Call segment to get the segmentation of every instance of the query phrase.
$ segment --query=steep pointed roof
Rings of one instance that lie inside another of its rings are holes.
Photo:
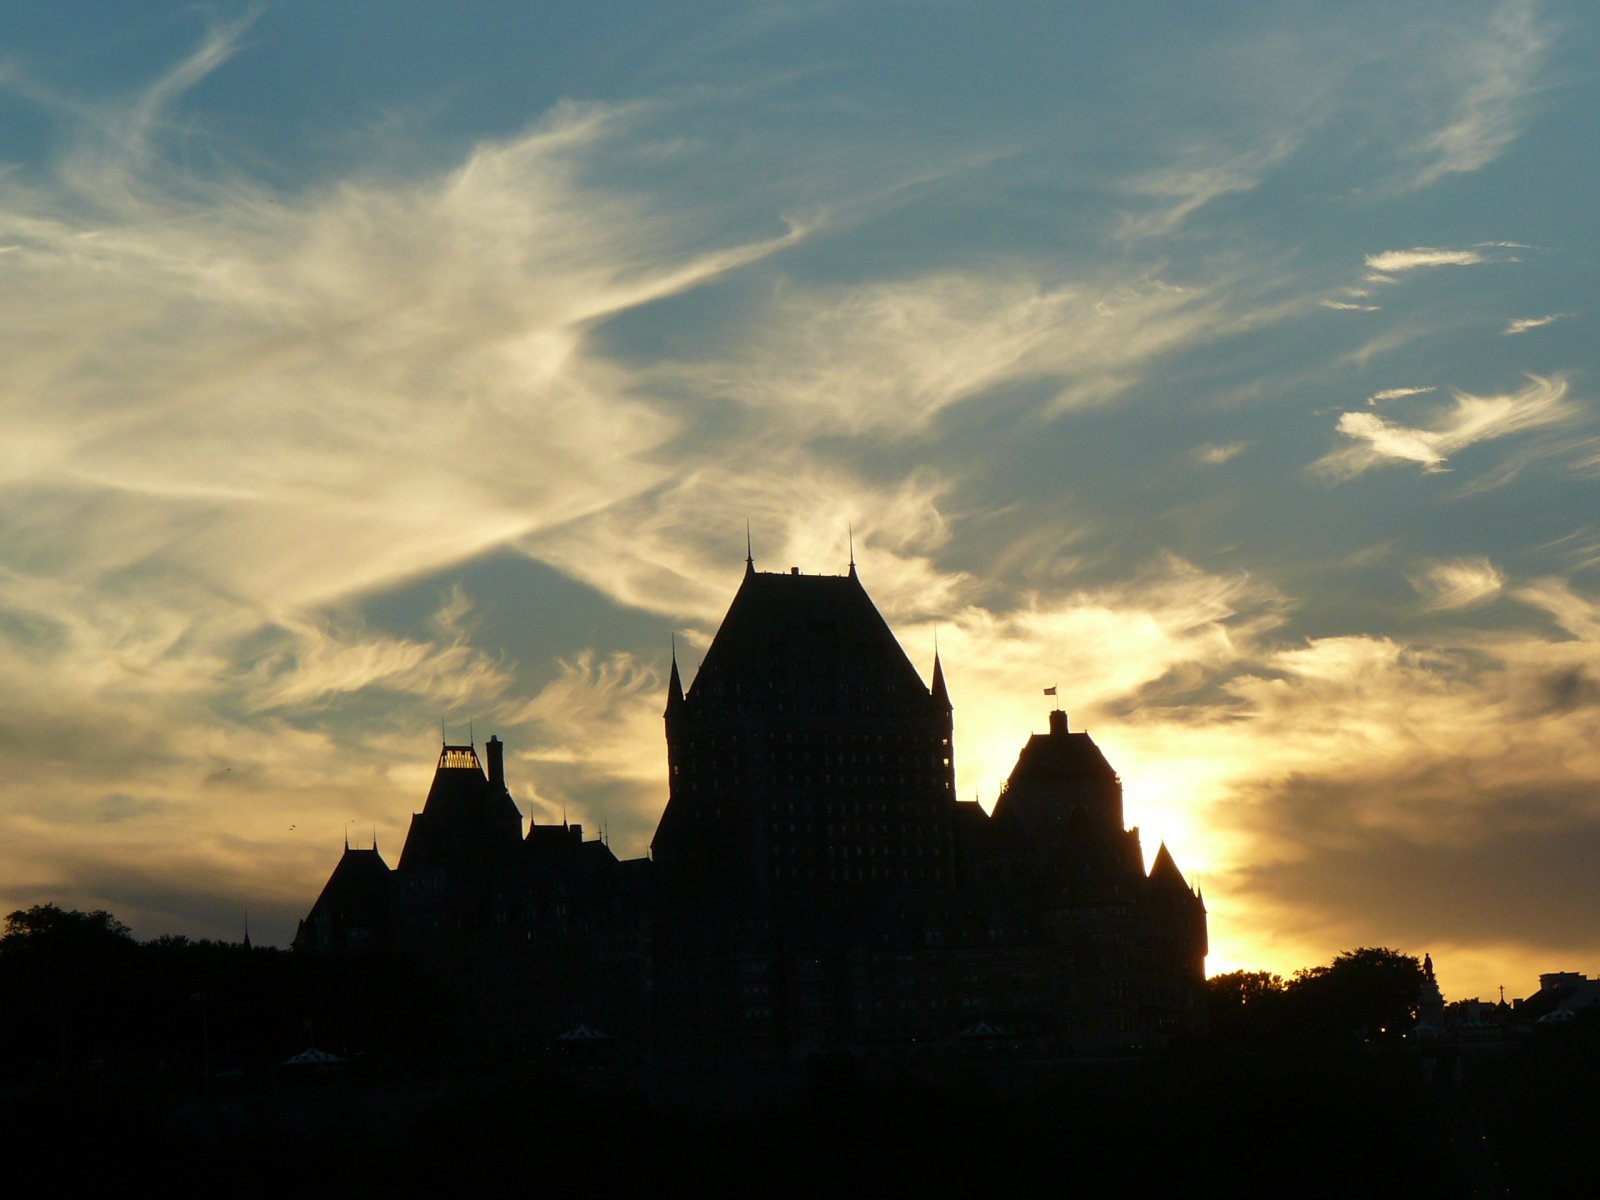
[[[370,945],[380,944],[389,936],[392,926],[392,872],[376,849],[350,849],[347,841],[343,854],[304,921],[296,940],[323,950],[347,944],[354,937]]]
[[[513,849],[521,842],[522,816],[503,783],[490,783],[472,745],[443,745],[423,811],[414,815],[398,869],[434,864],[445,859],[460,859],[470,848]]]
[[[674,645],[671,662],[666,709],[664,715],[671,715],[682,707],[684,700],[684,695]]]
[[[469,816],[473,819],[492,819],[515,817],[520,835],[521,816],[505,789],[492,787],[473,745],[446,745],[442,748],[423,811],[427,816],[444,818]]]
[[[390,879],[390,869],[376,849],[352,849],[347,844],[341,857],[317,901],[317,905],[328,903],[363,903],[372,896],[382,894]]]
[[[1187,892],[1191,890],[1164,841],[1160,845],[1149,875],[1151,882],[1164,886],[1180,888]]]
[[[948,692],[941,660],[936,650],[934,663],[932,681],[930,689],[932,700],[936,709],[946,712],[952,711],[952,706]]]
[[[702,710],[737,704],[746,709],[762,702],[843,705],[861,712],[900,708],[917,701],[926,704],[929,692],[855,574],[828,576],[759,572],[748,566],[740,587],[686,696],[687,706]]]

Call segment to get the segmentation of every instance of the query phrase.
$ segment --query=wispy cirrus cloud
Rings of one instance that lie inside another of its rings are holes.
[[[1527,318],[1516,318],[1509,321],[1502,333],[1506,335],[1516,335],[1551,324],[1574,315],[1569,313],[1556,313],[1539,317]]]
[[[1207,465],[1221,465],[1233,460],[1248,449],[1250,444],[1246,442],[1237,441],[1223,444],[1209,444],[1196,447],[1191,453],[1196,460]]]
[[[1568,386],[1564,378],[1529,376],[1528,384],[1517,392],[1491,396],[1476,396],[1455,390],[1453,405],[1436,413],[1431,426],[1408,426],[1369,412],[1346,412],[1339,417],[1337,431],[1357,444],[1330,452],[1313,465],[1313,471],[1335,482],[1352,478],[1378,466],[1412,462],[1430,472],[1446,470],[1449,458],[1472,444],[1562,422],[1575,417],[1577,409],[1567,401]]]
[[[1240,152],[1219,151],[1215,146],[1189,151],[1180,162],[1141,174],[1126,184],[1126,190],[1150,204],[1146,212],[1125,215],[1117,237],[1130,242],[1170,235],[1195,213],[1220,197],[1252,191],[1274,167],[1288,159],[1296,139],[1286,131],[1279,131],[1271,145]]]
[[[940,412],[1008,384],[1033,381],[1055,387],[1054,411],[1105,403],[1135,384],[1161,355],[1224,335],[1253,319],[1207,285],[1179,286],[1156,277],[1045,280],[1028,266],[1017,264],[985,272],[945,272],[854,286],[816,287],[785,281],[754,315],[759,318],[731,356],[681,362],[652,372],[653,384],[759,409],[769,420],[897,437],[915,434]]]
[[[1365,264],[1369,270],[1388,276],[1423,268],[1474,265],[1488,261],[1484,255],[1475,250],[1452,250],[1427,247],[1416,247],[1410,249],[1386,251],[1366,256]]]
[[[1458,609],[1486,602],[1500,596],[1505,584],[1505,576],[1488,558],[1480,556],[1432,563],[1411,576],[1412,585],[1423,599],[1426,608],[1433,611]]]
[[[1430,393],[1438,389],[1433,386],[1403,386],[1380,390],[1368,397],[1368,405],[1376,404],[1391,400],[1400,399],[1410,396]]]
[[[503,725],[527,730],[528,743],[511,747],[507,780],[516,785],[514,793],[536,822],[549,823],[562,819],[585,821],[595,834],[604,829],[624,856],[644,850],[664,800],[659,719],[667,682],[664,674],[623,651],[602,657],[588,650],[560,663],[557,675],[528,701],[499,705],[494,714]]]
[[[843,570],[848,561],[852,532],[857,553],[871,559],[872,593],[881,607],[898,618],[915,619],[961,606],[974,584],[960,572],[936,570],[931,559],[951,536],[951,523],[941,507],[949,487],[941,476],[926,470],[876,485],[792,442],[747,444],[733,463],[719,446],[673,482],[637,498],[622,499],[603,512],[530,537],[518,545],[528,555],[551,564],[620,603],[675,619],[694,644],[704,648],[727,606],[745,551],[745,521],[749,522],[756,561],[764,569]],[[728,514],[724,525],[706,521],[707,514]]]
[[[1478,171],[1499,157],[1520,134],[1528,118],[1551,37],[1540,17],[1540,5],[1533,0],[1503,0],[1475,20],[1471,16],[1450,28],[1431,57],[1447,86],[1427,109],[1426,125],[1403,150],[1408,162],[1402,178],[1405,188],[1422,189],[1453,175]],[[1428,37],[1437,38],[1439,29],[1431,26]]]

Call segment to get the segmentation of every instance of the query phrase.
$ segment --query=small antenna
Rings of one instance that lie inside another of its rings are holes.
[[[475,746],[475,739],[473,719],[469,717],[469,745]]]

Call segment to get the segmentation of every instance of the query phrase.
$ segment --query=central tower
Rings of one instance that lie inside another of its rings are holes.
[[[747,558],[745,576],[690,688],[685,692],[674,659],[665,714],[670,795],[651,848],[665,885],[679,894],[779,903],[802,897],[863,895],[894,887],[941,886],[950,880],[954,788],[951,707],[937,657],[930,690],[922,681],[862,586],[853,564],[843,577],[758,572]]]

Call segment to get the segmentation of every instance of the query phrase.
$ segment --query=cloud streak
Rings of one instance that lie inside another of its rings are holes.
[[[1486,558],[1479,557],[1433,563],[1411,578],[1412,584],[1423,598],[1425,607],[1433,611],[1463,608],[1492,600],[1502,592],[1505,582],[1504,574]]]
[[[1509,321],[1502,333],[1506,335],[1514,335],[1519,334],[1548,325],[1567,318],[1573,315],[1568,313],[1556,313],[1539,317],[1527,318],[1516,318]]]
[[[1389,276],[1419,269],[1443,266],[1462,266],[1482,264],[1488,260],[1476,250],[1451,250],[1426,247],[1416,247],[1411,249],[1386,251],[1366,256],[1365,263],[1369,270]]]
[[[1428,393],[1438,390],[1432,386],[1405,386],[1380,390],[1368,397],[1368,404],[1375,404],[1391,400]]]
[[[1453,405],[1436,413],[1430,427],[1410,426],[1387,420],[1371,412],[1346,412],[1340,416],[1336,429],[1356,445],[1330,452],[1313,465],[1313,471],[1334,482],[1351,479],[1379,466],[1412,463],[1431,473],[1446,470],[1451,457],[1474,444],[1569,421],[1576,415],[1576,407],[1567,400],[1568,385],[1564,379],[1529,376],[1529,382],[1517,392],[1491,396],[1476,396],[1456,390]]]
[[[1408,185],[1421,189],[1452,175],[1478,171],[1502,154],[1521,132],[1542,67],[1549,38],[1538,19],[1538,6],[1531,0],[1510,0],[1492,7],[1480,27],[1470,24],[1455,38],[1454,72],[1461,84],[1435,127],[1419,138],[1411,150],[1416,162]]]

